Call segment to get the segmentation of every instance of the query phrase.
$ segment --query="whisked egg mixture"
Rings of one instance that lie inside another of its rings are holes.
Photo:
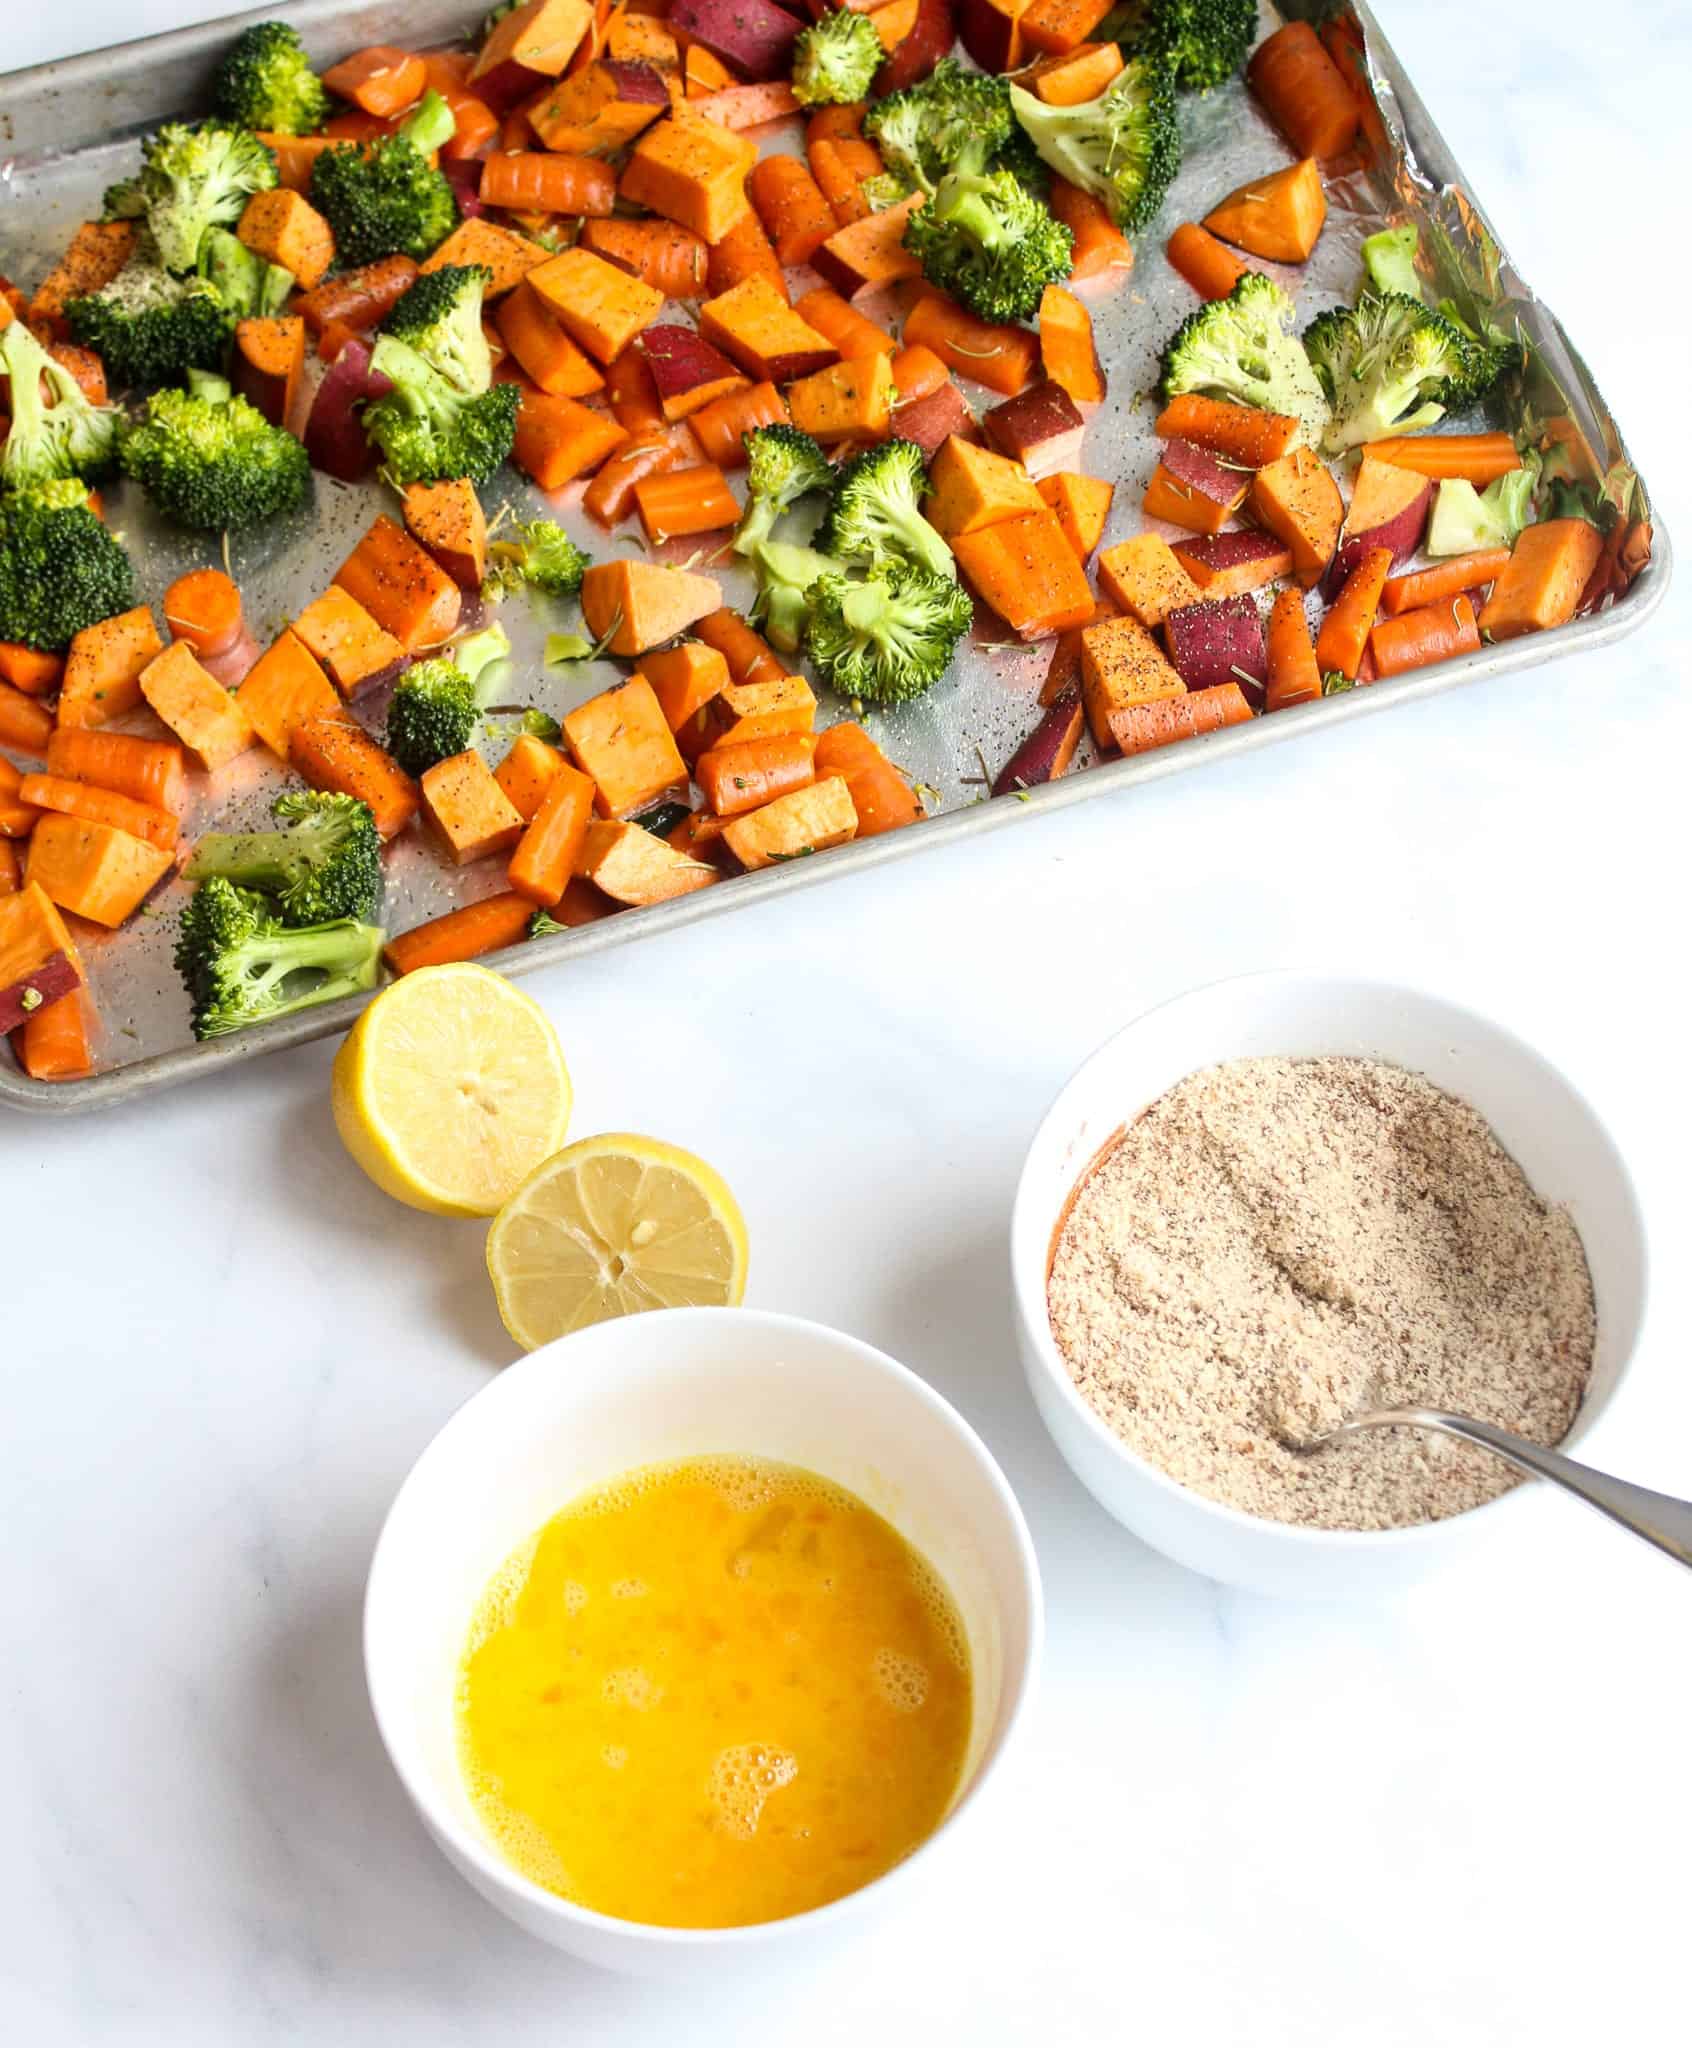
[[[890,1525],[851,1493],[797,1467],[718,1457],[641,1469],[568,1505],[495,1575],[476,1612],[458,1686],[459,1751],[473,1801],[490,1835],[525,1876],[582,1906],[651,1925],[722,1927],[768,1921],[816,1907],[861,1887],[913,1851],[943,1819],[959,1781],[971,1727],[971,1679],[963,1622],[937,1573]]]

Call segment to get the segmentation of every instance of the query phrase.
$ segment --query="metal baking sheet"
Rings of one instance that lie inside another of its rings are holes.
[[[1659,525],[1652,564],[1622,599],[1549,635],[1531,637],[1137,759],[1098,764],[1084,754],[1065,780],[1014,799],[984,800],[983,765],[995,773],[1032,724],[1050,646],[1016,647],[985,613],[945,681],[919,703],[867,721],[889,753],[926,790],[927,822],[489,957],[509,975],[553,964],[954,839],[1304,732],[1312,722],[1348,719],[1615,639],[1644,622],[1669,580],[1670,544]],[[0,78],[0,269],[29,287],[45,272],[79,220],[97,214],[102,188],[133,166],[135,139],[162,120],[203,110],[212,68],[244,21],[281,17],[294,21],[320,65],[377,41],[448,45],[482,15],[463,0],[304,0]],[[1367,7],[1356,5],[1375,105],[1366,164],[1329,183],[1330,221],[1306,272],[1281,274],[1297,290],[1301,322],[1354,291],[1362,237],[1389,221],[1416,220],[1447,289],[1472,312],[1487,312],[1530,343],[1527,374],[1513,376],[1482,423],[1511,427],[1558,412],[1573,418],[1599,475],[1626,454],[1616,425],[1563,328],[1520,278]],[[1141,238],[1131,277],[1087,292],[1112,390],[1087,427],[1086,467],[1119,483],[1105,545],[1140,528],[1139,493],[1153,463],[1151,392],[1164,339],[1195,302],[1161,254],[1169,225],[1202,214],[1222,191],[1287,159],[1284,145],[1238,80],[1211,96],[1183,99],[1184,166],[1156,226]],[[59,1114],[95,1108],[345,1029],[366,999],[350,999],[199,1046],[170,956],[184,884],[173,882],[122,932],[91,937],[87,958],[104,1028],[98,1073],[70,1084],[33,1083],[0,1051],[0,1103]],[[313,500],[297,517],[228,542],[251,628],[262,642],[320,591],[389,494],[376,482],[349,488],[317,476]],[[389,851],[385,921],[396,931],[504,888],[503,868],[492,860],[454,871],[414,832]],[[516,651],[509,697],[561,713],[625,673],[609,661],[547,671],[540,660],[544,633],[570,621],[517,598],[501,610]],[[156,601],[171,577],[221,554],[216,543],[165,528],[128,486],[114,492],[111,517],[133,547],[140,591]],[[189,829],[259,823],[283,773],[257,748],[214,782]],[[636,547],[625,527],[612,541],[564,495],[551,501],[509,468],[484,493],[489,510],[558,516],[598,559]],[[715,562],[729,603],[750,598],[743,572]],[[1326,18],[1329,7],[1263,8],[1262,31],[1295,14]],[[695,544],[673,543],[672,558],[698,553]]]

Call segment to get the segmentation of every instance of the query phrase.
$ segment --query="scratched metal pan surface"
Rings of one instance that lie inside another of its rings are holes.
[[[924,787],[931,816],[921,824],[491,956],[510,975],[627,942],[831,877],[1304,732],[1315,722],[1355,718],[1471,681],[1612,641],[1643,622],[1665,591],[1671,557],[1659,527],[1655,560],[1622,600],[1567,627],[1130,761],[1101,764],[1084,755],[1065,779],[1021,797],[984,801],[983,764],[995,773],[1033,723],[1050,647],[1017,648],[984,616],[944,682],[919,703],[869,720],[889,754]],[[103,187],[133,166],[135,139],[162,120],[204,111],[211,72],[241,21],[281,15],[295,22],[320,65],[371,43],[449,44],[484,10],[464,0],[306,0],[0,78],[0,270],[33,287],[81,219],[97,214]],[[1573,418],[1599,473],[1626,454],[1617,428],[1572,343],[1511,267],[1478,203],[1367,8],[1358,5],[1378,119],[1366,166],[1329,184],[1330,221],[1306,275],[1284,274],[1298,292],[1301,321],[1354,291],[1362,237],[1387,221],[1416,220],[1447,289],[1470,311],[1491,313],[1531,343],[1528,368],[1495,403],[1488,423],[1513,427],[1560,412]],[[1140,527],[1139,496],[1153,461],[1151,389],[1163,340],[1195,301],[1161,255],[1169,225],[1202,213],[1236,183],[1288,160],[1284,145],[1239,84],[1182,104],[1185,163],[1157,224],[1141,239],[1132,277],[1088,294],[1112,393],[1089,424],[1084,467],[1118,484],[1106,545]],[[170,952],[185,885],[175,881],[121,932],[91,937],[88,965],[103,1024],[99,1072],[77,1083],[32,1083],[0,1050],[0,1102],[45,1113],[90,1110],[344,1029],[362,1004],[354,998],[207,1044],[196,1044]],[[320,592],[387,495],[377,483],[347,488],[318,476],[311,504],[295,518],[230,541],[230,560],[260,642]],[[398,931],[505,886],[498,861],[453,870],[414,832],[388,854],[385,924]],[[546,671],[540,657],[545,632],[577,621],[547,615],[518,598],[501,612],[516,648],[509,697],[560,713],[619,679],[610,662]],[[113,494],[112,518],[133,548],[139,591],[156,602],[174,575],[219,556],[218,544],[165,528],[127,486]],[[283,773],[256,749],[211,785],[188,829],[258,824]],[[486,494],[489,510],[550,511],[598,558],[636,545],[593,528],[568,493],[559,507],[507,469]],[[715,565],[730,603],[751,597],[742,572]],[[1264,8],[1265,33],[1282,17]]]

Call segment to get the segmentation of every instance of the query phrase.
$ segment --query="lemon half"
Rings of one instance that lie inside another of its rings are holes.
[[[375,1184],[399,1201],[433,1215],[491,1216],[564,1141],[571,1111],[572,1086],[557,1035],[540,1006],[499,975],[469,962],[423,968],[402,978],[370,1003],[333,1062],[332,1104],[336,1125],[349,1153]]]
[[[501,1209],[490,1231],[486,1255],[501,1317],[514,1340],[529,1350],[589,1324],[655,1308],[738,1305],[744,1294],[749,1251],[744,1220],[729,1187],[706,1162],[681,1149],[636,1134],[610,1133],[578,1141],[538,1168]]]

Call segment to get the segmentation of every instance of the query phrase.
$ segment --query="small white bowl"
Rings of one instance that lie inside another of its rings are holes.
[[[516,1363],[456,1412],[423,1453],[400,1489],[378,1540],[367,1585],[364,1632],[367,1680],[378,1728],[398,1775],[437,1845],[475,1889],[533,1935],[592,1963],[641,1975],[693,1975],[824,1946],[861,1911],[886,1904],[954,1853],[959,1824],[1002,1759],[1031,1688],[1043,1630],[1039,1573],[1024,1520],[1004,1476],[974,1431],[936,1392],[894,1360],[849,1336],[798,1318],[744,1310],[699,1309],[653,1312],[585,1329]],[[791,1918],[723,1931],[656,1927],[585,1910],[532,1883],[507,1862],[482,1828],[465,1790],[456,1752],[455,1683],[470,1620],[489,1578],[514,1549],[582,1491],[640,1465],[714,1453],[760,1456],[806,1467],[850,1489],[888,1520],[941,1573],[962,1614],[973,1664],[974,1724],[959,1787],[942,1827],[905,1861],[854,1894]]]
[[[1187,993],[1145,1013],[1106,1042],[1065,1085],[1038,1129],[1020,1179],[1012,1220],[1011,1261],[1019,1347],[1035,1403],[1063,1457],[1104,1508],[1155,1548],[1212,1579],[1267,1594],[1310,1599],[1362,1598],[1399,1587],[1450,1558],[1519,1510],[1522,1488],[1445,1520],[1381,1533],[1308,1529],[1246,1514],[1186,1488],[1123,1443],[1080,1395],[1052,1336],[1047,1303],[1048,1272],[1055,1234],[1073,1189],[1114,1134],[1185,1076],[1208,1066],[1248,1056],[1371,1057],[1420,1072],[1481,1112],[1543,1199],[1566,1206],[1583,1240],[1595,1290],[1598,1340],[1589,1390],[1567,1443],[1585,1438],[1618,1391],[1643,1319],[1646,1291],[1646,1236],[1633,1183],[1618,1152],[1590,1105],[1545,1059],[1512,1033],[1455,1003],[1392,984],[1301,972],[1274,972],[1231,979]]]

